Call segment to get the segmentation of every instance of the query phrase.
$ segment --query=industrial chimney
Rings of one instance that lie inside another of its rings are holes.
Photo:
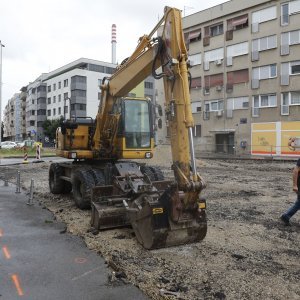
[[[112,24],[112,41],[111,39],[112,47],[112,63],[115,64],[116,64],[116,24]]]

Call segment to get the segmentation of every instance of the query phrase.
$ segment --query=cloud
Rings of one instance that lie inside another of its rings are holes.
[[[131,0],[125,1],[115,0],[105,1],[83,0],[29,0],[25,1],[15,0],[1,0],[0,23],[0,39],[6,46],[3,50],[3,71],[2,108],[4,107],[8,99],[23,86],[36,79],[41,73],[53,70],[81,57],[85,57],[103,61],[111,61],[111,26],[114,22],[117,26],[117,58],[119,62],[130,55],[137,45],[138,38],[144,34],[148,34],[157,23],[159,18],[163,15],[164,6],[174,6],[180,9],[186,8],[186,12],[190,14],[222,2],[218,0],[213,0],[204,2],[195,0],[188,1],[176,0],[159,0],[145,1]]]

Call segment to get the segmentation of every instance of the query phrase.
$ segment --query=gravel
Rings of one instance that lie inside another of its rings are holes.
[[[132,229],[128,228],[109,230],[98,233],[90,230],[90,211],[82,211],[76,208],[71,195],[53,195],[49,193],[48,182],[48,171],[50,163],[45,163],[14,166],[7,168],[12,175],[17,170],[21,171],[22,188],[29,189],[30,179],[34,178],[36,187],[34,200],[54,213],[54,218],[65,223],[67,228],[60,233],[68,232],[80,236],[85,240],[87,247],[102,255],[113,272],[108,280],[125,284],[130,282],[136,285],[152,299],[300,299],[300,237],[300,212],[293,218],[291,227],[287,227],[280,223],[279,216],[295,199],[295,195],[292,191],[291,171],[295,162],[252,160],[197,160],[198,170],[208,184],[202,195],[207,199],[208,233],[205,239],[200,243],[148,251],[142,248],[135,239]],[[166,146],[160,146],[150,164],[160,166],[167,178],[172,178],[170,149]]]

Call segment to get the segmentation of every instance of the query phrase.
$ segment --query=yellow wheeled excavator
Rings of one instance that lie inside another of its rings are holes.
[[[133,54],[122,63],[111,77],[103,80],[101,87],[102,95],[96,119],[84,118],[76,118],[64,121],[58,129],[56,137],[57,143],[57,155],[74,160],[67,163],[53,163],[49,170],[49,185],[52,193],[66,193],[72,191],[76,205],[81,209],[92,207],[91,226],[99,230],[131,225],[139,242],[147,249],[159,248],[201,241],[207,234],[206,201],[199,196],[205,184],[196,169],[192,130],[194,126],[190,100],[189,87],[191,79],[188,70],[188,56],[183,35],[180,10],[166,6],[163,17],[149,35],[142,36]],[[136,159],[149,159],[153,156],[154,142],[152,107],[150,99],[127,97],[128,93],[138,84],[151,74],[157,79],[163,78],[165,97],[166,117],[169,124],[174,176],[174,180],[165,180],[160,168],[136,162]],[[161,33],[154,37],[159,28]],[[159,67],[161,72],[157,73]]]

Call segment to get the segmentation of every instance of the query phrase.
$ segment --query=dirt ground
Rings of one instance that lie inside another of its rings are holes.
[[[136,285],[152,299],[296,299],[300,299],[300,212],[293,218],[291,227],[283,226],[279,220],[279,215],[294,202],[296,195],[292,191],[292,181],[291,172],[295,162],[252,160],[197,160],[198,170],[207,182],[207,187],[203,193],[207,200],[208,234],[201,243],[149,251],[142,248],[136,240],[132,230],[128,228],[105,231],[95,235],[90,230],[90,211],[82,211],[76,208],[72,200],[72,195],[53,195],[48,192],[48,173],[49,163],[43,163],[8,167],[8,170],[15,173],[17,169],[21,171],[21,179],[23,187],[28,189],[31,177],[35,179],[35,201],[54,213],[54,218],[65,223],[68,232],[82,237],[89,248],[95,250],[105,258],[112,271],[111,281],[117,284],[128,281]],[[160,166],[167,178],[172,178],[169,148],[161,146],[150,164]],[[174,296],[162,296],[161,290],[174,292]],[[3,166],[0,171],[4,171]]]

